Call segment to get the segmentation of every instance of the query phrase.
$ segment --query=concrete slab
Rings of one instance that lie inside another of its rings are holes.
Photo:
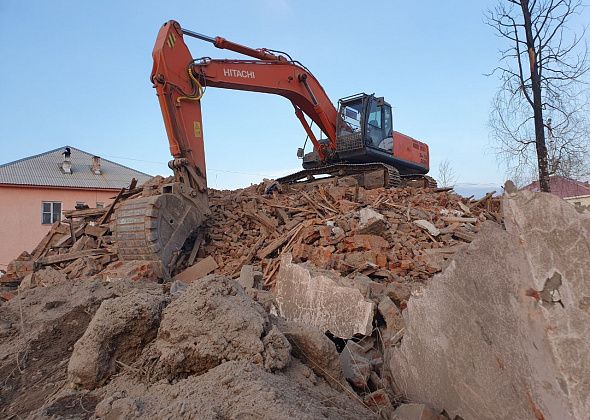
[[[579,214],[569,203],[549,194],[519,192],[505,197],[503,203],[506,231],[496,224],[485,222],[479,235],[467,248],[460,251],[445,271],[433,278],[430,284],[410,299],[404,315],[407,327],[401,346],[389,350],[389,363],[397,390],[403,392],[409,400],[431,404],[438,411],[446,409],[451,418],[458,414],[465,419],[587,419],[590,408],[590,283],[590,214]]]
[[[317,327],[323,332],[329,331],[337,337],[349,338],[356,334],[370,335],[372,331],[372,325],[374,310],[374,303],[364,298],[358,289],[350,287],[342,287],[334,279],[322,274],[311,272],[309,268],[291,262],[291,255],[285,255],[282,260],[275,288],[276,299],[280,315],[286,319]]]

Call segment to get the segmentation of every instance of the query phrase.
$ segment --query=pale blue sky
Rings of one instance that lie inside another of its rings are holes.
[[[152,62],[151,52],[159,27],[169,19],[177,19],[185,28],[213,36],[218,35],[255,48],[264,47],[286,51],[306,65],[316,75],[333,101],[363,91],[383,96],[393,105],[395,128],[430,145],[432,173],[435,177],[440,160],[449,159],[461,182],[500,184],[505,177],[489,145],[487,123],[490,102],[498,80],[483,75],[495,67],[501,42],[483,22],[485,9],[496,0],[400,1],[310,1],[306,0],[196,1],[38,1],[0,0],[0,55],[3,59],[0,74],[0,139],[5,146],[0,164],[68,144],[149,173],[168,173],[169,150],[157,100],[149,79]],[[232,188],[297,169],[301,165],[295,153],[306,137],[287,100],[277,96],[210,88],[202,99],[209,186]],[[208,56],[216,58],[237,57],[199,40],[186,40],[194,57]]]

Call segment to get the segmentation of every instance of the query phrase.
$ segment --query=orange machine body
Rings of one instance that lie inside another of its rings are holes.
[[[409,162],[416,163],[426,168],[429,168],[429,150],[428,145],[402,133],[395,131],[393,133],[393,156],[399,159]]]

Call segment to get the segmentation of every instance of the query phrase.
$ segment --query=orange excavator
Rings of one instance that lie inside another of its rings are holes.
[[[219,37],[214,38],[184,29],[175,21],[168,21],[159,31],[153,52],[153,67],[150,78],[156,89],[173,158],[168,164],[174,173],[174,181],[153,189],[144,189],[143,196],[123,202],[115,213],[115,236],[120,260],[161,260],[165,268],[193,230],[202,223],[208,213],[207,184],[203,137],[201,102],[205,89],[210,87],[268,93],[283,96],[293,104],[295,112],[313,146],[313,151],[307,154],[300,148],[297,152],[298,157],[303,159],[303,170],[276,180],[282,183],[304,182],[319,175],[330,176],[343,176],[352,175],[362,180],[363,174],[376,174],[384,187],[398,187],[410,182],[425,187],[436,187],[434,180],[426,175],[429,170],[429,150],[427,145],[393,130],[391,106],[383,98],[363,93],[339,99],[337,110],[319,82],[307,68],[284,52],[246,47]],[[241,60],[213,59],[206,57],[194,59],[184,41],[185,35],[211,43],[217,48],[230,50],[252,58]],[[314,123],[322,131],[319,139],[311,129]]]

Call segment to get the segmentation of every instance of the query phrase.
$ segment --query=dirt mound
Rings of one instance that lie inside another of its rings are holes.
[[[160,315],[168,299],[161,293],[151,293],[144,291],[135,290],[124,296],[103,301],[83,335],[76,343],[68,365],[68,379],[73,385],[92,389],[105,380],[116,370],[118,364],[132,364],[140,354],[144,346],[155,338],[160,320]]]
[[[165,382],[160,382],[149,388],[113,384],[114,391],[96,407],[96,418],[183,418],[218,419],[226,418],[239,419],[315,419],[319,418],[336,419],[372,419],[377,417],[351,396],[335,391],[313,373],[309,368],[294,360],[285,371],[273,374],[254,364],[244,361],[229,361],[218,366],[199,376],[191,376],[172,385]]]
[[[132,286],[130,282],[120,282],[116,284],[108,284],[98,280],[83,282],[73,282],[52,287],[40,287],[20,292],[15,298],[4,304],[0,310],[3,322],[2,337],[0,343],[0,417],[22,416],[42,406],[50,396],[59,390],[66,382],[66,368],[74,343],[83,335],[95,312],[103,301],[126,293]]]
[[[6,386],[1,389],[2,417],[18,416],[72,418],[106,417],[149,418],[197,416],[203,418],[369,418],[374,415],[344,383],[328,383],[291,354],[291,345],[260,304],[254,301],[237,282],[223,277],[210,276],[194,282],[176,295],[167,307],[163,308],[170,298],[158,284],[118,280],[111,282],[95,279],[26,290],[4,305],[3,341],[0,347],[0,378]],[[291,330],[291,336],[307,353],[311,347],[302,344],[302,332]],[[343,380],[337,364],[328,364],[337,380]],[[320,346],[330,346],[330,341],[318,333],[324,340]],[[310,360],[295,352],[311,366]]]
[[[261,306],[248,297],[241,286],[235,281],[222,277],[209,276],[193,283],[174,301],[164,310],[155,348],[159,355],[156,368],[162,372],[154,377],[164,376],[170,379],[201,374],[226,361],[237,360],[245,360],[271,370],[283,368],[289,361],[290,345],[284,336],[276,329],[272,329],[267,314]]]

